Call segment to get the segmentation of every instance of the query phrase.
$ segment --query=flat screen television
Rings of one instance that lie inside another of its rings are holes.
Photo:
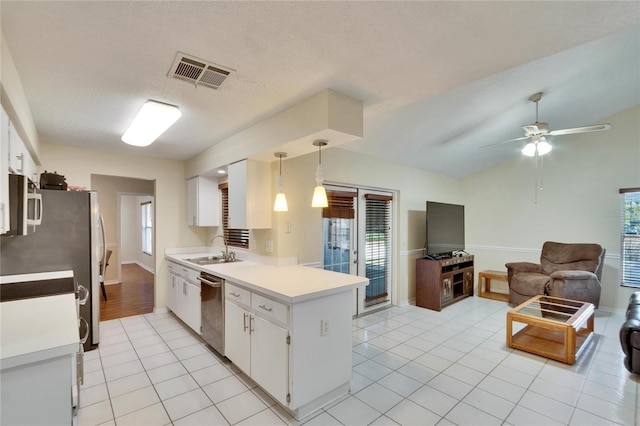
[[[450,256],[457,251],[462,251],[465,249],[464,216],[464,206],[437,202],[426,201],[426,254],[430,256],[439,257],[446,257]]]

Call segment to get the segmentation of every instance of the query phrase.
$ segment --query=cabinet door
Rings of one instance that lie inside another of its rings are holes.
[[[187,181],[187,222],[189,226],[197,226],[197,178],[192,178]]]
[[[8,189],[9,157],[9,135],[8,133],[9,119],[3,108],[0,108],[1,112],[0,131],[0,166],[0,234],[7,232],[9,229],[9,193]]]
[[[248,229],[247,218],[247,199],[249,194],[247,192],[247,160],[228,165],[228,181],[229,185],[228,196],[228,227],[232,229]]]
[[[441,300],[443,303],[449,301],[453,298],[453,284],[451,275],[441,277]]]
[[[24,166],[27,156],[29,155],[26,151],[24,144],[22,140],[11,123],[9,121],[9,170],[13,173],[24,175]]]
[[[253,328],[251,334],[251,378],[282,404],[287,406],[288,382],[289,348],[287,341],[288,331],[258,316],[254,316],[253,321]]]
[[[251,373],[250,367],[251,357],[251,344],[249,331],[250,321],[250,315],[247,311],[232,303],[225,301],[225,356],[248,375]]]
[[[474,282],[474,274],[473,270],[469,271],[465,271],[464,274],[464,293],[472,295],[473,294]]]
[[[187,181],[187,196],[188,200],[187,205],[187,221],[189,226],[220,226],[220,214],[219,216],[220,205],[219,194],[216,180],[212,178],[197,176]]]
[[[177,280],[180,278],[173,274],[169,274],[168,288],[167,299],[167,306],[172,312],[176,313],[176,292]]]
[[[182,320],[198,334],[201,335],[201,288],[189,282],[184,281],[184,289],[183,304],[184,302],[183,316]]]

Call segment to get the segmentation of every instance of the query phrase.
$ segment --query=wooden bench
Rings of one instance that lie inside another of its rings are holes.
[[[491,291],[491,280],[494,279],[501,280],[507,282],[507,272],[502,271],[490,270],[478,272],[478,290],[477,292],[479,297],[508,302],[511,300],[509,294],[494,292]]]

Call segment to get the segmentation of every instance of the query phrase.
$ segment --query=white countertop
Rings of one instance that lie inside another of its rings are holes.
[[[0,368],[5,369],[66,355],[70,355],[79,351],[79,331],[75,297],[73,293],[11,301],[0,303]]]
[[[185,259],[212,255],[209,253],[195,253],[179,254],[165,254],[167,259],[178,263],[189,268],[210,273],[231,282],[239,284],[253,290],[290,304],[313,299],[335,293],[350,290],[357,287],[365,287],[370,282],[367,278],[358,276],[328,271],[312,267],[296,265],[290,266],[271,266],[249,261],[244,261],[201,266],[185,261]]]

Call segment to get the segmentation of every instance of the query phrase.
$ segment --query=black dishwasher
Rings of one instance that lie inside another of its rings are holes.
[[[198,279],[201,283],[201,317],[202,337],[211,347],[224,356],[224,342],[225,338],[224,331],[224,279],[212,275],[202,271]]]

